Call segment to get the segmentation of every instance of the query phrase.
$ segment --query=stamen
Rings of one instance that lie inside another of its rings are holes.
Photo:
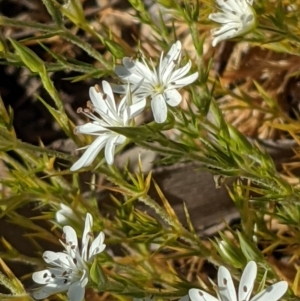
[[[83,110],[82,107],[79,107],[77,110],[78,115],[79,114],[82,113]]]
[[[94,87],[97,93],[100,93],[101,91],[101,90],[99,86],[99,85],[96,84]]]
[[[89,99],[86,104],[87,108],[89,108],[89,109],[93,108],[93,107],[92,103]]]

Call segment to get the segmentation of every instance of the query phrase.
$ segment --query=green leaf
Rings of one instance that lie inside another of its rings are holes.
[[[107,282],[107,278],[105,274],[103,272],[101,267],[98,263],[96,259],[95,259],[92,264],[91,268],[90,269],[90,276],[92,281],[98,286],[105,286],[105,285]]]
[[[23,63],[33,72],[38,73],[45,73],[46,71],[44,63],[34,52],[27,47],[16,41],[10,38],[9,39],[20,58]]]
[[[52,17],[52,18],[58,27],[62,26],[63,24],[62,16],[59,10],[54,4],[52,0],[42,0],[44,5],[46,6],[47,10]]]
[[[246,239],[246,238],[241,232],[237,232],[242,252],[244,254],[248,261],[252,260],[257,261],[263,261],[263,256],[262,254],[253,243],[248,240],[250,239]]]

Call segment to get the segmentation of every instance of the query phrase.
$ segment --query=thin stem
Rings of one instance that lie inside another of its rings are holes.
[[[107,62],[109,61],[104,60],[104,59],[100,53],[99,53],[92,47],[88,44],[83,42],[80,38],[74,35],[68,30],[66,29],[59,35],[66,40],[71,42],[76,45],[80,48],[87,52],[89,55],[97,60],[107,69],[112,70],[112,65]]]

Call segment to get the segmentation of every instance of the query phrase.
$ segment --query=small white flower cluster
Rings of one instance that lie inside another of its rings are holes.
[[[117,145],[123,145],[126,141],[126,137],[111,130],[110,127],[127,127],[133,125],[133,118],[140,114],[146,106],[148,97],[151,99],[151,106],[155,121],[158,123],[166,122],[168,109],[167,105],[173,107],[179,105],[182,99],[178,89],[190,84],[198,78],[198,71],[188,76],[187,75],[191,68],[191,62],[180,68],[180,63],[182,51],[182,45],[178,40],[171,48],[165,57],[161,54],[160,60],[157,68],[155,68],[152,62],[150,68],[143,57],[142,62],[125,57],[123,60],[123,66],[117,66],[115,70],[116,73],[124,83],[124,85],[111,85],[105,81],[102,82],[102,93],[98,86],[90,88],[90,95],[91,101],[88,102],[86,109],[79,108],[79,112],[84,114],[92,120],[86,124],[77,126],[75,130],[77,133],[93,135],[98,137],[92,143],[86,147],[86,150],[80,159],[72,165],[70,171],[75,171],[83,167],[89,166],[101,150],[105,147],[105,158],[108,164],[112,164],[114,160],[115,149]],[[113,91],[125,95],[117,107],[114,97]]]
[[[196,289],[190,289],[189,294],[179,299],[178,301],[243,301],[249,301],[254,285],[255,280],[257,273],[257,266],[254,261],[250,261],[246,266],[243,272],[240,282],[238,290],[238,296],[237,296],[233,281],[230,273],[228,269],[223,266],[220,267],[218,271],[218,286],[216,287],[217,293],[218,298],[215,297],[202,290]],[[281,281],[270,286],[263,290],[253,297],[250,301],[276,301],[280,299],[285,293],[287,291],[288,285],[286,281]],[[134,298],[133,301],[155,301],[155,298],[147,297],[142,299]]]
[[[36,299],[43,299],[54,294],[67,291],[68,301],[82,301],[84,297],[85,288],[89,281],[89,275],[91,263],[95,256],[103,251],[106,246],[104,243],[104,233],[102,232],[90,243],[92,236],[91,230],[93,223],[92,216],[88,213],[86,216],[85,225],[82,238],[82,245],[80,250],[76,233],[72,227],[66,225],[63,229],[63,233],[64,242],[60,241],[65,249],[65,252],[58,252],[46,251],[43,255],[44,261],[52,266],[47,269],[33,273],[32,277],[35,282],[44,285],[34,291],[33,296]],[[218,285],[216,288],[218,298],[215,297],[200,289],[190,289],[188,294],[177,301],[249,301],[254,285],[257,273],[257,266],[254,261],[250,261],[246,266],[241,277],[237,295],[231,275],[228,269],[223,266],[219,268],[217,277]],[[280,281],[266,288],[250,299],[250,301],[277,301],[284,295],[288,287],[287,281]],[[155,299],[150,296],[145,298],[134,298],[133,301],[154,301]]]
[[[221,266],[218,271],[218,286],[216,287],[217,291],[218,298],[215,297],[202,290],[196,289],[190,289],[189,294],[179,299],[178,301],[243,301],[249,301],[253,289],[256,276],[257,272],[257,266],[254,261],[250,261],[246,266],[242,275],[238,290],[238,298],[237,296],[233,281],[230,273],[226,267]],[[280,299],[285,293],[287,291],[288,285],[286,281],[280,281],[265,289],[253,297],[250,301],[276,301]],[[155,298],[147,297],[145,298],[134,298],[133,301],[155,301]]]
[[[253,0],[216,0],[219,8],[223,11],[221,12],[213,13],[209,15],[209,19],[221,24],[223,25],[218,29],[213,29],[211,32],[214,38],[212,44],[214,47],[221,41],[239,36],[248,33],[256,27],[257,23],[256,15],[254,9],[252,8]]]
[[[71,226],[63,226],[63,241],[60,241],[64,248],[64,252],[57,252],[47,251],[43,253],[43,258],[47,264],[51,265],[51,267],[41,271],[33,273],[32,277],[35,282],[43,285],[33,292],[33,297],[36,299],[43,299],[54,294],[67,291],[68,301],[82,301],[84,297],[85,287],[88,283],[89,280],[90,266],[95,256],[100,253],[105,249],[104,239],[105,237],[103,232],[100,232],[98,236],[93,240],[92,228],[93,222],[92,216],[88,213],[85,220],[85,225],[82,238],[81,249],[79,246],[76,232]]]
[[[138,102],[142,103],[143,108],[146,106],[146,100],[149,96],[151,99],[151,107],[153,112],[154,118],[157,123],[162,123],[166,121],[167,117],[167,104],[173,107],[179,105],[182,99],[182,95],[176,90],[194,82],[198,77],[198,72],[186,76],[191,68],[191,61],[181,68],[178,68],[181,58],[182,49],[181,42],[177,41],[171,48],[165,57],[161,54],[159,65],[156,69],[151,61],[151,67],[148,66],[144,58],[142,58],[142,62],[137,61],[133,61],[129,58],[123,58],[123,66],[117,66],[115,70],[116,74],[125,82],[129,82],[131,84]],[[113,86],[114,91],[118,93],[124,93],[126,86]]]
[[[223,266],[219,267],[217,280],[218,280],[217,292],[218,298],[215,297],[202,290],[196,289],[189,289],[189,296],[192,301],[249,301],[254,285],[255,280],[257,273],[257,266],[254,261],[250,261],[246,266],[242,274],[238,290],[238,296],[237,296],[233,281],[230,273],[228,269]],[[276,301],[280,299],[285,293],[287,291],[288,285],[286,281],[281,281],[270,286],[263,290],[253,297],[250,301]]]

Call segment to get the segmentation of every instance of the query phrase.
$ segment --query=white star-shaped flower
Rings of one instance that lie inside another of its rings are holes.
[[[122,99],[118,106],[116,105],[112,89],[109,83],[105,81],[102,81],[103,93],[100,92],[98,87],[91,87],[89,92],[91,100],[88,104],[88,108],[83,110],[80,107],[79,112],[81,112],[90,118],[91,122],[76,127],[76,133],[86,134],[98,136],[92,143],[91,145],[88,145],[86,150],[79,160],[74,163],[70,169],[71,172],[90,165],[102,149],[105,148],[105,158],[108,164],[112,165],[114,161],[115,147],[122,144],[126,141],[126,137],[110,130],[106,127],[122,127],[130,126],[130,123],[134,117],[138,115],[144,108],[141,102],[136,103],[135,105],[131,105],[131,99],[132,101],[131,93],[128,87],[127,88],[126,94]],[[102,119],[95,115],[96,112]]]
[[[214,38],[212,44],[214,47],[221,41],[242,35],[248,33],[256,27],[257,23],[255,12],[253,8],[252,9],[253,0],[216,0],[218,5],[222,12],[213,13],[209,15],[209,19],[221,24],[223,25],[218,29],[214,29],[211,31]]]
[[[146,105],[146,98],[151,97],[151,107],[153,112],[154,118],[157,123],[162,123],[166,121],[167,117],[167,104],[173,107],[178,106],[182,99],[181,94],[176,90],[190,84],[198,78],[198,72],[186,76],[191,68],[191,64],[190,60],[184,67],[179,68],[182,50],[181,42],[177,41],[171,48],[164,58],[162,52],[158,66],[156,69],[151,61],[151,67],[149,66],[144,58],[142,58],[142,62],[128,58],[128,57],[123,58],[123,66],[117,66],[115,69],[115,73],[125,82],[132,84],[132,89],[135,90],[134,95],[137,98],[133,101],[142,103],[145,108]],[[113,86],[114,92],[124,94],[126,86],[118,85]]]
[[[43,299],[54,294],[67,291],[68,301],[82,301],[84,297],[85,287],[89,280],[89,266],[91,265],[93,258],[104,250],[106,246],[104,243],[104,233],[100,232],[90,245],[90,241],[92,238],[92,233],[91,231],[93,223],[92,216],[88,213],[86,216],[84,232],[83,231],[81,251],[78,245],[78,240],[75,230],[69,226],[64,226],[63,233],[64,242],[60,241],[66,250],[63,252],[57,252],[47,251],[43,253],[43,258],[47,264],[51,265],[51,267],[41,271],[33,273],[32,278],[36,283],[43,285],[32,293],[35,299]]]
[[[250,261],[246,266],[243,272],[240,282],[238,292],[238,298],[236,292],[232,278],[228,269],[223,266],[220,267],[218,271],[218,299],[202,290],[196,289],[190,289],[189,294],[191,301],[247,301],[249,300],[254,286],[254,282],[256,277],[257,271],[257,266],[254,261]],[[282,297],[285,293],[288,287],[287,281],[280,281],[265,289],[252,298],[250,301],[276,301]]]

